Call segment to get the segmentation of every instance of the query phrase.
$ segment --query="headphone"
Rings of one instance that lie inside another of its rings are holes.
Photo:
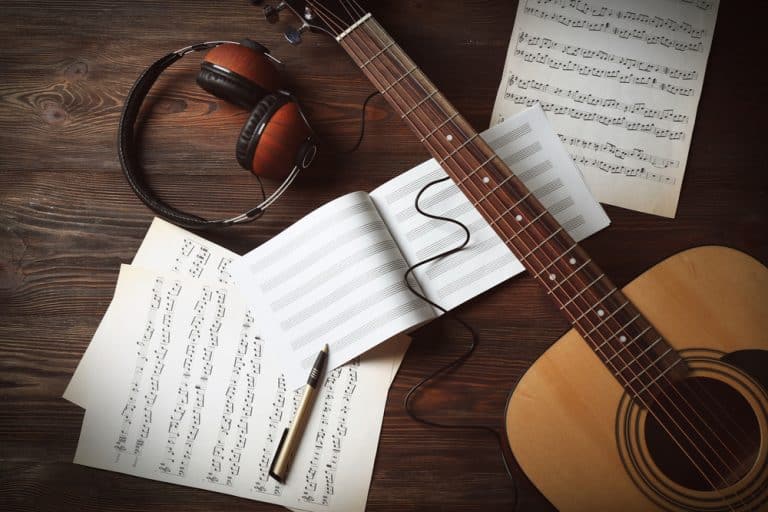
[[[286,191],[300,171],[309,167],[317,153],[317,139],[300,105],[294,96],[280,87],[280,78],[275,65],[282,63],[272,56],[267,48],[252,40],[246,39],[240,42],[226,41],[202,42],[179,49],[161,58],[144,70],[134,84],[126,100],[121,116],[118,133],[118,151],[122,170],[133,190],[146,206],[162,217],[185,228],[198,229],[230,226],[255,220]],[[237,216],[220,220],[210,220],[178,210],[161,201],[147,185],[137,157],[135,126],[139,111],[150,89],[165,70],[186,54],[209,49],[204,58],[196,81],[201,88],[217,97],[251,111],[238,137],[235,154],[240,166],[258,176],[284,181],[272,194],[255,207]]]

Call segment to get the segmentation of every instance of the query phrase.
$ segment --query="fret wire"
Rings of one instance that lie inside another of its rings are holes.
[[[503,212],[500,215],[489,220],[489,225],[493,226],[495,224],[502,219],[509,213],[520,205],[533,194],[530,191],[527,193],[511,206],[509,207]]]
[[[563,306],[563,308],[566,307],[580,296],[590,288],[596,283],[605,277],[605,274],[602,274],[593,281],[585,288],[580,291],[574,296],[566,303]]]
[[[561,227],[550,235],[544,240],[539,244],[531,250],[524,256],[518,259],[522,261],[526,261],[529,256],[533,255],[537,251],[547,242],[552,238],[561,232],[564,229]],[[505,243],[515,238],[517,238],[518,234],[515,234],[507,240],[505,240]]]
[[[483,168],[494,159],[496,158],[496,155],[492,153],[492,156],[484,162],[471,173],[467,176],[458,181],[463,182],[470,177],[475,174],[481,169]],[[459,153],[460,148],[458,148],[451,152],[448,156],[443,158],[442,161],[444,164],[447,160],[447,158],[452,157]],[[395,82],[397,83],[390,84],[385,90],[389,91],[388,90],[392,89],[394,85],[403,80],[403,76]],[[422,140],[423,141],[427,139],[439,130],[439,129],[432,130],[429,135],[425,136]],[[455,114],[445,121],[444,121],[443,125],[448,123],[458,115]],[[401,117],[405,118],[412,111],[416,109],[414,108],[411,109]],[[467,140],[465,144],[462,145],[462,148],[469,145],[472,140]],[[464,134],[463,129],[456,126],[457,130]],[[427,92],[423,85],[419,84],[424,92]],[[474,139],[476,135],[472,135],[472,139]],[[419,122],[423,124],[423,123],[419,118]],[[426,97],[423,101],[427,101]],[[390,56],[392,53],[390,50]],[[385,65],[384,65],[386,70],[386,63]],[[407,87],[402,87],[405,89]],[[488,196],[486,193],[486,198]],[[392,99],[394,100],[394,96]],[[541,247],[539,246],[537,249]]]
[[[532,252],[525,256],[527,257],[524,258],[529,258],[532,254]],[[586,290],[580,290],[582,291],[578,293],[581,295],[587,290],[585,289]],[[538,245],[540,246],[533,250],[538,250],[542,244],[540,244]],[[573,299],[567,303],[565,304],[569,304],[573,302]],[[556,263],[556,261],[554,262],[550,262],[549,266],[550,265],[554,263]],[[591,283],[590,286],[593,284],[595,283]],[[554,234],[550,236],[554,236]]]
[[[644,390],[652,384],[653,383],[650,383],[646,385],[643,389]],[[582,292],[579,293],[582,293],[585,291],[583,289]],[[661,376],[657,377],[657,381],[658,379],[658,378]],[[680,361],[676,361],[676,363],[678,362]],[[648,369],[647,367],[646,371]],[[377,35],[377,37],[378,37],[378,36]],[[463,130],[462,129],[462,131],[463,131]],[[537,259],[538,259],[538,258],[537,257]],[[551,263],[550,262],[550,264],[551,264]],[[671,349],[670,348],[670,350],[671,350]],[[655,363],[654,362],[654,364],[655,364]],[[667,369],[667,371],[668,371],[668,370]],[[666,372],[665,371],[665,373],[666,373]],[[686,435],[686,437],[687,437],[687,436]],[[690,439],[689,440],[690,442]]]
[[[394,82],[389,85],[386,89],[382,90],[382,94],[387,94],[390,89],[391,89],[398,84],[403,80],[411,75],[411,73],[412,73],[418,69],[418,67],[414,67],[399,78]]]
[[[460,113],[456,112],[433,130],[423,137],[420,141],[422,143],[426,141],[426,139],[430,138],[438,131],[446,125],[455,119]],[[476,134],[469,139],[463,144],[467,144],[476,138],[480,134]],[[442,163],[445,159],[441,160],[438,160],[438,163]],[[463,145],[456,149],[456,150],[463,148]],[[453,156],[449,154],[448,156]]]
[[[634,337],[626,342],[622,348],[614,353],[608,361],[612,360],[612,359],[620,354],[629,347],[634,344],[635,341],[639,339],[647,333],[651,328],[650,324],[639,334]],[[607,339],[606,342],[607,344]]]
[[[588,259],[581,265],[570,274],[566,277],[560,280],[557,285],[548,292],[549,293],[555,290],[566,282],[592,262],[592,260]]]
[[[564,257],[578,246],[578,243],[575,243],[572,245],[553,261],[545,267],[538,273],[533,276],[537,279],[541,274],[545,272],[553,265],[558,261],[562,260]]]
[[[390,43],[385,47],[374,55],[373,57],[369,58],[366,62],[359,66],[361,69],[364,68],[374,60],[384,53],[396,43],[393,41]]]
[[[438,93],[437,89],[435,91],[431,93],[423,99],[413,107],[402,115],[401,118],[405,118],[408,114],[409,115],[418,108],[423,105],[426,101],[431,100],[434,95]]]
[[[608,315],[599,323],[596,325],[589,331],[584,336],[588,336],[603,324],[614,316],[614,315],[623,310],[624,307],[630,304],[629,300],[624,302],[618,308],[614,310]],[[628,323],[630,324],[642,315],[638,314]],[[600,348],[609,341],[605,341],[605,342],[596,348]],[[626,323],[624,327],[627,327]]]
[[[644,355],[652,349],[655,345],[655,342],[654,344],[650,345],[644,349],[642,351],[638,356],[640,356]],[[635,360],[634,360],[627,363],[619,370],[617,371],[622,372],[630,366]],[[657,342],[661,340],[661,338],[659,338],[655,341]],[[671,347],[668,349],[671,351]],[[636,375],[635,377],[639,376],[640,375]],[[664,355],[666,355],[666,351]]]
[[[585,311],[578,317],[577,321],[581,320],[585,316],[589,313],[593,311],[595,307],[596,307],[619,290],[616,288],[614,288],[600,299],[600,300],[596,302]],[[547,292],[550,293],[552,292]]]
[[[650,385],[655,384],[659,380],[675,366],[682,361],[682,358],[677,358],[672,364],[667,366],[660,374],[644,386],[641,390],[637,392],[639,394],[645,392]]]
[[[628,383],[628,385],[635,381],[636,380],[648,370],[650,369],[652,365],[655,366],[655,363],[661,360],[673,350],[671,347],[660,356],[650,365],[646,366],[642,371],[634,376]],[[647,348],[644,352],[644,353],[648,351],[648,349]]]

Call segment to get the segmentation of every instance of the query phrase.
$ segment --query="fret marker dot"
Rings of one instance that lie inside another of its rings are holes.
[[[450,134],[449,133],[446,137],[446,139],[449,143],[450,142],[453,140],[453,136]]]
[[[575,258],[570,258],[569,262],[571,265],[575,265],[577,261]]]
[[[556,280],[556,277],[558,277],[554,274],[549,274],[549,279],[552,281]]]
[[[483,177],[482,181],[484,184],[488,184],[490,182],[490,178],[486,176],[487,177]]]
[[[623,343],[627,341],[627,337],[623,335],[622,335],[619,337],[619,341]]]
[[[603,317],[605,313],[604,310],[600,309],[597,312],[598,316]]]
[[[515,220],[519,222],[522,221],[523,218],[522,215],[518,215],[520,214],[516,215]]]

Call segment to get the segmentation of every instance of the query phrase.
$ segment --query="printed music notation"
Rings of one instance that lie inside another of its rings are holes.
[[[76,458],[77,463],[183,485],[197,487],[291,507],[301,502],[312,450],[309,442],[303,456],[300,448],[290,480],[283,486],[267,476],[282,430],[291,423],[300,394],[287,387],[285,376],[274,371],[283,366],[267,358],[271,348],[261,337],[262,323],[230,285],[229,264],[238,257],[226,250],[156,218],[131,267],[123,265],[112,304],[73,379],[73,393],[64,395],[87,409]],[[337,449],[336,458],[327,462],[324,450],[314,502],[303,502],[301,509],[317,512],[336,507],[363,512],[388,388],[407,345],[405,336],[372,350],[365,360],[337,370],[339,382],[330,398],[317,397],[332,408],[325,425],[320,424],[318,415],[310,419],[306,434],[313,438],[320,431],[328,432],[328,449]],[[325,464],[335,468],[326,475]],[[333,485],[343,480],[343,487]]]
[[[594,49],[566,44],[547,38],[529,34],[521,31],[517,40],[517,49],[522,44],[548,50],[555,50],[570,56],[597,60],[608,63],[619,65],[628,70],[636,69],[642,72],[663,74],[673,79],[688,80],[698,79],[698,71],[691,69],[682,69],[635,58],[621,56],[599,49]]]
[[[589,16],[604,18],[612,18],[618,20],[625,20],[643,25],[647,25],[654,28],[660,28],[675,32],[683,32],[692,38],[699,39],[704,36],[704,30],[694,28],[690,23],[686,22],[677,21],[673,19],[626,10],[613,8],[605,6],[595,6],[584,0],[533,0],[538,5],[546,5],[551,4],[559,7],[562,9],[570,9]],[[532,0],[526,0],[527,5],[531,4]]]
[[[549,102],[542,102],[531,96],[507,93],[505,97],[515,103],[530,106],[538,103],[545,112],[550,112],[556,115],[566,115],[576,120],[596,123],[607,126],[621,127],[629,131],[635,131],[647,133],[659,138],[665,138],[671,141],[685,140],[685,132],[681,130],[675,130],[659,127],[653,123],[632,120],[624,116],[612,116],[570,107]]]
[[[515,55],[520,57],[527,62],[545,65],[552,69],[568,72],[587,77],[599,77],[615,81],[621,84],[633,85],[662,91],[674,96],[692,96],[695,92],[694,88],[678,86],[660,81],[653,77],[635,75],[631,73],[623,74],[616,70],[608,70],[585,64],[581,64],[568,60],[560,60],[541,52],[529,52],[522,50],[515,50]]]
[[[531,7],[525,7],[525,13],[546,20],[550,20],[571,28],[583,29],[592,32],[601,32],[616,36],[622,39],[633,39],[641,41],[649,45],[658,45],[681,52],[702,52],[704,47],[702,41],[695,41],[689,42],[677,40],[662,35],[651,33],[644,29],[630,29],[615,27],[609,22],[591,22],[587,20],[576,18]]]
[[[623,149],[609,142],[595,142],[576,137],[572,137],[561,134],[558,134],[562,142],[567,145],[599,152],[608,153],[619,159],[624,160],[630,158],[649,163],[657,168],[664,169],[671,167],[676,168],[680,165],[680,161],[665,158],[655,155],[650,154],[640,148],[632,148],[631,150]]]
[[[718,10],[718,1],[676,0],[638,3],[631,0],[528,0],[520,3],[492,118],[497,122],[538,101],[550,115],[549,119],[579,166],[592,191],[601,202],[673,218],[676,211]],[[644,179],[617,179],[630,176]],[[579,145],[578,140],[593,142]]]
[[[522,80],[516,75],[509,75],[508,88],[516,87],[523,90],[532,89],[572,100],[577,103],[613,109],[626,113],[639,115],[645,118],[654,118],[660,120],[667,120],[677,123],[688,123],[690,116],[675,113],[674,109],[668,109],[662,110],[649,107],[644,103],[629,104],[612,98],[603,98],[576,90],[566,89],[532,79],[528,80]]]
[[[335,480],[342,449],[342,443],[348,432],[348,419],[353,398],[357,386],[359,361],[355,361],[346,366],[335,370],[326,377],[322,395],[316,404],[320,412],[320,426],[315,435],[309,467],[304,476],[303,490],[300,499],[303,503],[316,503],[328,506],[335,491]]]

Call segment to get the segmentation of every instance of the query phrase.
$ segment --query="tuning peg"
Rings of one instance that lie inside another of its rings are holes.
[[[284,36],[289,43],[293,45],[299,45],[302,41],[302,35],[300,35],[311,27],[305,23],[297,29],[291,27],[284,32]]]
[[[270,23],[270,24],[274,24],[278,22],[279,18],[279,10],[271,5],[266,5],[264,8],[264,14],[266,21]]]
[[[270,5],[266,5],[264,8],[264,14],[265,18],[269,23],[273,24],[279,22],[279,12],[283,10],[289,6],[283,1],[278,4],[277,7]]]

